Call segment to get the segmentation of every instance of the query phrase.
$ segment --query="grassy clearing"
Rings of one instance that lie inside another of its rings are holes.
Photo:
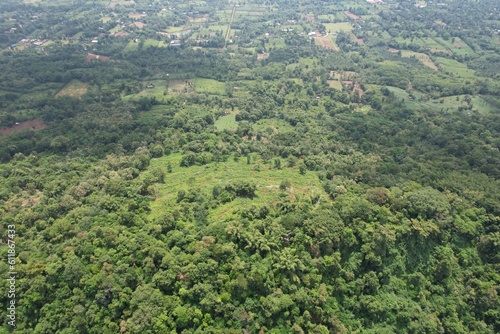
[[[483,114],[494,112],[499,112],[498,108],[488,102],[480,96],[475,96],[459,95],[433,99],[426,99],[424,94],[414,93],[415,98],[412,100],[407,91],[394,87],[387,87],[394,94],[397,99],[404,100],[404,104],[410,109],[415,110],[432,110],[440,112],[458,112],[460,107],[466,109],[469,105],[466,99],[471,98],[472,109],[461,112],[467,112],[476,111]]]
[[[208,16],[207,15],[203,15],[205,16],[197,17],[189,18],[189,22],[192,23],[203,23],[207,21],[208,20]]]
[[[114,34],[120,31],[122,30],[120,29],[122,29],[120,25],[116,25],[115,27],[109,30],[110,35],[111,34]]]
[[[175,205],[178,191],[182,190],[197,189],[209,196],[214,186],[219,185],[223,186],[232,182],[239,181],[251,182],[257,185],[256,195],[255,199],[238,198],[209,212],[209,222],[216,222],[230,218],[239,208],[246,208],[251,205],[269,205],[279,200],[279,186],[282,181],[287,180],[291,182],[291,187],[286,192],[292,201],[297,197],[315,195],[319,194],[326,199],[327,196],[321,186],[318,178],[315,173],[308,172],[304,175],[300,174],[297,167],[292,168],[272,169],[259,158],[254,155],[249,165],[244,157],[235,161],[231,159],[223,163],[213,163],[203,166],[179,167],[182,154],[172,154],[172,155],[151,160],[150,170],[161,168],[166,172],[166,167],[169,162],[173,168],[173,172],[165,175],[165,183],[155,185],[156,200],[151,203],[151,210],[150,219],[156,219]],[[258,164],[261,171],[255,170]],[[287,164],[282,161],[282,166]]]
[[[282,30],[286,29],[300,33],[300,32],[304,32],[304,27],[302,25],[296,24],[283,24],[281,27]]]
[[[144,48],[153,47],[157,47],[159,42],[158,40],[150,39],[146,39],[144,42],[143,48],[144,46]]]
[[[438,66],[443,72],[451,74],[458,77],[474,79],[475,75],[475,71],[467,68],[467,65],[451,59],[441,57],[437,57],[436,62]]]
[[[165,99],[165,92],[167,92],[167,82],[164,80],[150,80],[142,82],[143,89],[139,93],[131,95],[126,96],[122,99],[127,100],[132,100],[137,99],[143,97],[156,97],[156,99],[161,101]]]
[[[309,57],[305,58],[300,58],[299,60],[299,64],[306,66],[312,67],[316,65],[317,60],[313,58]]]
[[[208,31],[209,30],[213,32],[217,32],[220,31],[222,32],[222,36],[226,36],[227,31],[228,27],[227,25],[212,25],[208,27]]]
[[[211,79],[197,78],[196,80],[195,78],[194,89],[196,93],[199,93],[213,94],[224,95],[225,93],[225,83],[221,82]]]
[[[235,119],[236,114],[235,113],[231,113],[229,114],[221,117],[216,120],[215,124],[214,124],[218,131],[222,131],[227,130],[232,131],[236,131],[238,127],[238,123]]]
[[[131,40],[125,47],[123,51],[124,52],[133,52],[138,50],[139,45],[133,40]]]
[[[282,120],[278,119],[263,119],[258,121],[251,127],[257,132],[261,131],[265,131],[269,129],[276,133],[285,133],[289,132],[294,131],[294,128],[288,123]]]
[[[341,22],[339,23],[326,23],[324,24],[326,28],[327,32],[329,32],[333,33],[339,31],[352,31],[353,29],[353,27],[351,23],[349,22]]]
[[[256,10],[240,10],[238,9],[235,14],[235,15],[242,16],[261,16],[265,14],[267,12]]]
[[[111,0],[109,4],[108,5],[109,8],[113,8],[120,5],[125,6],[130,6],[135,4],[136,3],[132,0]]]
[[[169,45],[169,43],[163,41],[159,41],[157,47],[168,47]]]
[[[194,84],[194,80],[170,80],[168,83],[168,94],[184,94],[191,93],[193,90]]]
[[[270,38],[269,42],[267,43],[266,44],[266,49],[273,48],[273,49],[278,48],[284,48],[286,47],[285,40],[282,38]]]
[[[318,15],[317,18],[319,21],[326,22],[333,22],[336,18],[335,14],[329,14],[325,15]]]
[[[334,80],[329,80],[327,81],[330,87],[338,90],[342,91],[343,87],[342,88],[342,83],[340,81]]]
[[[170,27],[165,31],[168,33],[177,33],[183,31],[187,29],[185,26],[182,26],[178,27]]]
[[[408,38],[396,37],[394,40],[401,44],[408,44],[406,45],[412,44],[420,46],[429,49],[431,52],[436,53],[441,52],[451,54],[451,51],[444,47],[435,40],[434,39],[429,37],[425,38],[414,38],[412,39]]]
[[[414,57],[417,59],[426,66],[438,72],[438,68],[427,54],[410,51],[404,50],[402,52],[402,56],[405,57],[409,58]]]
[[[451,54],[451,51],[444,47],[435,40],[432,38],[429,37],[425,38],[421,38],[422,44],[420,44],[428,48],[431,52],[436,53],[441,52]]]
[[[455,54],[463,56],[470,55],[474,54],[474,52],[467,43],[466,43],[458,37],[455,37],[454,41],[450,40],[446,40],[438,37],[439,38],[435,38],[436,41]]]
[[[339,49],[337,45],[335,44],[333,36],[329,34],[329,35],[321,37],[315,38],[314,40],[316,45],[321,46],[334,51],[339,51]]]
[[[481,97],[479,96],[474,96],[472,99],[472,103],[474,107],[473,109],[477,109],[480,113],[496,113],[500,112],[500,108],[490,103]]]
[[[81,82],[77,80],[72,80],[56,94],[56,97],[65,96],[70,96],[75,98],[79,98],[84,95],[87,91],[87,84]]]

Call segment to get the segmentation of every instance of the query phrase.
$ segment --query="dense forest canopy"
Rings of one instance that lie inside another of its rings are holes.
[[[0,195],[1,303],[2,333],[500,333],[500,8],[496,0],[393,1],[289,1],[41,0],[4,0],[0,5]]]

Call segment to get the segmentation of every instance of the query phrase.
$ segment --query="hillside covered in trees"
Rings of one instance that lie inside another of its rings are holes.
[[[308,1],[248,1],[50,0],[4,0],[0,5],[0,217],[1,333],[496,333],[500,332],[500,9],[496,1]]]

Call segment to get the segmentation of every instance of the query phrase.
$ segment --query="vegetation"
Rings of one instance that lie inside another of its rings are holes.
[[[44,333],[500,333],[500,151],[499,15],[497,1],[410,2],[318,1],[182,1],[174,4],[161,1],[3,1],[0,5],[0,223],[3,279],[15,269],[15,328],[8,322],[11,282],[1,280],[1,332]],[[10,240],[15,239],[15,257],[7,257]]]

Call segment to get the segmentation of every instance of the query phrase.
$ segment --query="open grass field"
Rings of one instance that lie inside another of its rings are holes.
[[[154,39],[146,39],[144,42],[143,48],[154,47],[158,47],[159,41]]]
[[[330,33],[329,35],[321,37],[318,37],[314,38],[315,44],[334,51],[339,51],[339,49],[338,47],[333,40],[333,37]]]
[[[178,33],[183,31],[187,29],[187,27],[183,26],[179,26],[181,27],[170,27],[165,31],[168,33]]]
[[[431,52],[436,53],[442,52],[444,53],[451,54],[451,51],[444,47],[435,40],[432,38],[429,37],[425,38],[421,38],[418,40],[422,41],[420,45],[422,45],[429,49]]]
[[[353,29],[353,27],[351,23],[349,22],[341,22],[339,23],[325,23],[324,25],[326,28],[327,32],[331,32],[332,33],[340,31],[352,31]]]
[[[264,44],[266,45],[266,49],[273,48],[273,49],[278,48],[284,48],[286,47],[285,40],[282,38],[270,38],[268,43]]]
[[[222,131],[227,130],[232,131],[236,131],[238,127],[238,123],[235,119],[236,115],[236,113],[230,113],[217,119],[214,124],[218,131]]]
[[[323,22],[333,22],[336,18],[335,14],[327,14],[323,15],[318,15],[317,17],[318,21]]]
[[[208,15],[204,15],[200,17],[195,17],[189,18],[189,22],[192,23],[203,23],[207,21],[208,21]]]
[[[110,35],[111,34],[114,34],[120,31],[122,30],[120,29],[122,29],[120,25],[116,25],[115,27],[109,30]]]
[[[413,110],[430,110],[446,112],[458,112],[459,107],[465,108],[468,107],[467,99],[466,95],[458,95],[435,99],[423,100],[419,99],[424,95],[414,91],[415,99],[412,101],[407,91],[394,87],[388,87],[389,90],[400,100],[404,99],[405,106]],[[500,111],[499,109],[480,96],[472,96],[471,99],[472,111],[476,111],[483,114]],[[471,112],[470,110],[460,112]]]
[[[220,222],[231,217],[236,210],[253,205],[257,206],[274,203],[279,200],[279,186],[282,181],[288,180],[292,185],[285,192],[292,201],[297,197],[319,195],[326,200],[327,196],[322,188],[318,178],[315,173],[300,174],[297,167],[292,168],[272,169],[254,154],[249,165],[244,157],[235,161],[231,159],[223,163],[213,163],[203,166],[179,167],[181,157],[180,153],[151,160],[150,170],[158,168],[165,170],[168,163],[174,168],[171,174],[166,173],[165,183],[155,185],[156,200],[151,203],[151,213],[149,218],[154,219],[160,216],[165,212],[176,202],[178,190],[188,190],[194,188],[210,196],[214,186],[218,185],[222,186],[237,181],[251,182],[257,185],[256,195],[255,199],[238,198],[209,212],[209,222]],[[286,166],[286,162],[282,160],[282,166]],[[259,169],[255,168],[259,164]]]
[[[84,95],[87,91],[87,84],[81,82],[77,80],[72,80],[56,94],[56,97],[67,96],[73,97],[75,98],[79,98]]]
[[[165,80],[149,80],[144,82],[143,83],[144,89],[138,94],[141,95],[154,95],[160,98],[162,98],[167,89],[167,81]]]
[[[215,94],[224,95],[225,93],[225,83],[221,82],[212,79],[197,78],[195,81],[194,85],[194,89],[196,93]]]
[[[108,5],[109,8],[114,8],[121,5],[122,6],[130,6],[135,4],[134,0],[111,0]]]
[[[302,25],[296,24],[283,24],[281,27],[282,31],[284,29],[288,29],[293,31],[296,32],[301,33],[299,32],[304,32],[304,27]]]
[[[269,130],[267,129],[271,128],[274,133],[285,133],[289,132],[294,131],[294,128],[288,123],[282,120],[278,119],[262,119],[258,121],[251,127],[257,132]]]
[[[215,32],[222,31],[222,36],[226,36],[228,28],[228,26],[226,25],[212,25],[208,27],[208,30]]]
[[[138,50],[138,43],[137,43],[133,40],[131,40],[125,47],[123,51],[124,52],[133,52]]]
[[[227,9],[225,10],[221,10],[216,12],[215,17],[218,23],[229,23],[230,20],[232,15],[232,9]]]
[[[187,94],[193,92],[194,82],[194,80],[169,80],[168,85],[168,94]]]
[[[274,6],[270,5],[265,5],[253,3],[245,3],[243,6],[237,7],[237,10],[240,11],[260,11],[269,12],[272,8],[276,8]],[[241,1],[238,2],[241,4]]]
[[[265,11],[251,10],[239,10],[238,8],[235,15],[252,16],[260,16],[265,14],[266,13]]]
[[[459,62],[455,60],[441,57],[437,57],[436,62],[438,66],[443,72],[452,74],[457,77],[467,78],[471,78],[471,79],[475,77],[475,71],[467,68],[467,65]]]
[[[111,0],[108,5],[108,8],[114,8],[118,6],[131,6],[135,4],[134,0]]]
[[[306,66],[313,67],[317,65],[318,60],[311,57],[307,57],[305,58],[300,58],[299,60],[299,64]]]
[[[125,100],[134,100],[138,99],[142,97],[156,97],[157,100],[165,100],[165,94],[163,94],[167,92],[167,84],[166,80],[150,80],[142,82],[143,89],[139,93],[125,96],[122,98]]]
[[[492,104],[487,101],[487,100],[480,96],[473,96],[472,99],[473,109],[477,109],[480,113],[496,113],[500,112],[500,107]]]
[[[330,87],[341,91],[343,89],[341,81],[333,80],[329,80],[327,81]]]
[[[414,57],[417,59],[426,66],[436,71],[438,71],[439,70],[432,60],[427,54],[415,52],[413,51],[403,50],[402,53],[402,57],[405,57],[409,58]]]
[[[163,41],[159,41],[157,47],[168,47],[169,45],[169,43]]]
[[[473,55],[475,52],[470,48],[471,47],[458,37],[455,37],[454,42],[450,39],[451,40],[446,40],[438,37],[434,39],[444,47],[450,50],[454,54],[462,56]]]
[[[449,54],[451,54],[451,51],[447,48],[438,43],[437,41],[430,37],[422,38],[414,38],[412,39],[408,38],[396,37],[395,39],[398,43],[403,44],[413,44],[426,48],[432,52],[435,53],[441,52]]]

